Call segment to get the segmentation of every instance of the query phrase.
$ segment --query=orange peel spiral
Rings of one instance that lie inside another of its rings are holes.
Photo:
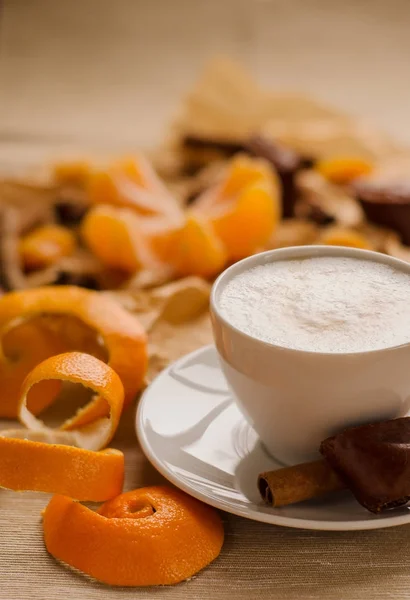
[[[42,315],[64,315],[76,317],[93,330],[103,339],[108,355],[108,363],[119,376],[124,386],[124,406],[128,405],[142,386],[147,367],[147,341],[145,332],[137,319],[114,301],[98,293],[73,286],[51,286],[9,293],[0,298],[0,343],[17,322]],[[31,357],[37,355],[37,344],[25,351],[31,358],[24,361],[12,361],[5,353],[0,345],[0,383],[7,379],[8,385],[3,387],[0,405],[0,416],[16,417],[19,398],[19,386],[24,376],[50,352],[49,356],[53,354],[51,342],[43,351],[43,355],[36,360]],[[96,399],[95,403],[77,416],[77,420],[73,424],[90,422],[96,416],[103,416],[107,407]],[[51,401],[48,397],[40,409]]]
[[[224,539],[223,526],[219,514],[213,509],[177,490],[164,486],[155,486],[127,492],[108,502],[95,512],[65,496],[53,496],[43,514],[43,531],[47,551],[56,558],[107,584],[121,586],[139,586],[176,584],[192,576],[206,566],[219,555]]]
[[[77,352],[70,352],[48,358],[33,369],[26,378],[22,385],[20,403],[18,416],[20,420],[28,429],[50,433],[54,431],[48,427],[27,408],[27,397],[32,387],[39,383],[48,380],[68,381],[72,383],[79,383],[95,392],[102,401],[106,402],[107,406],[108,417],[103,416],[85,424],[78,424],[75,417],[67,420],[60,428],[64,431],[65,443],[90,450],[99,450],[107,445],[111,440],[118,426],[123,406],[124,392],[122,383],[117,373],[102,361],[88,354]],[[87,406],[79,412],[87,411]]]

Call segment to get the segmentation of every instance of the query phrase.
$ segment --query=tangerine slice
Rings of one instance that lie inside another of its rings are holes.
[[[119,450],[109,449],[96,452],[61,444],[59,436],[52,435],[49,444],[43,441],[47,437],[42,433],[23,430],[0,433],[0,486],[15,491],[35,491],[67,495],[78,500],[100,502],[116,496],[121,493],[124,479],[124,456]]]
[[[149,162],[142,155],[132,159],[125,159],[102,171],[96,171],[90,176],[87,188],[89,198],[92,203],[101,204],[108,204],[132,209],[142,215],[152,215],[173,214],[181,212],[180,207],[159,179]]]
[[[20,256],[25,267],[30,270],[41,269],[51,265],[61,258],[70,255],[74,252],[76,245],[76,240],[74,234],[65,227],[56,225],[46,225],[36,229],[24,237],[21,241],[19,247]]]
[[[346,184],[359,177],[370,174],[373,170],[372,164],[362,158],[356,157],[338,157],[330,159],[320,160],[316,166],[317,171],[324,177],[333,183],[338,184]]]
[[[148,268],[156,265],[157,261],[142,233],[140,221],[132,210],[114,207],[107,205],[100,205],[89,211],[82,223],[82,235],[87,245],[94,255],[98,257],[105,266],[119,269],[131,274],[143,267]]]
[[[79,187],[85,187],[86,184],[93,170],[89,161],[85,159],[81,160],[66,161],[57,163],[54,166],[54,179],[58,184]]]
[[[230,259],[236,260],[246,257],[266,245],[280,219],[281,210],[279,198],[274,192],[268,182],[256,181],[243,188],[234,204],[211,218],[211,222],[218,236],[224,244]]]
[[[193,215],[188,215],[186,222],[175,241],[172,250],[170,247],[169,261],[180,276],[195,275],[207,278],[215,275],[222,270],[226,263],[228,257],[223,245],[215,233],[211,225]]]
[[[75,417],[66,421],[61,428],[67,430],[64,434],[65,443],[89,450],[99,450],[109,443],[117,429],[123,406],[124,394],[124,389],[120,379],[116,372],[106,364],[93,356],[78,352],[70,352],[48,358],[36,366],[28,375],[22,384],[18,415],[21,422],[29,429],[50,434],[53,430],[48,427],[27,408],[27,396],[33,386],[44,381],[52,380],[67,381],[74,383],[79,383],[97,393],[100,400],[105,402],[108,416],[96,416],[94,420],[85,424],[77,424]],[[80,411],[87,413],[87,406]]]
[[[48,552],[56,558],[102,582],[118,586],[134,586],[167,585],[178,583],[192,576],[205,567],[219,555],[224,539],[223,526],[220,517],[216,511],[178,490],[164,486],[155,486],[127,492],[108,502],[95,512],[65,496],[58,495],[53,497],[44,511],[43,520],[44,541]]]
[[[6,332],[14,326],[17,320],[28,319],[40,315],[67,315],[76,317],[101,336],[108,354],[108,363],[119,376],[124,386],[124,406],[128,405],[142,386],[147,367],[147,341],[145,332],[137,319],[113,300],[98,293],[73,286],[50,286],[8,293],[0,298],[0,340],[2,341]],[[4,348],[0,347],[0,374],[7,372],[9,384],[13,383],[14,389],[20,383],[23,367],[17,362],[13,364],[4,353]],[[96,415],[102,416],[106,415],[106,403],[96,399],[94,407],[90,405],[74,418],[73,425],[83,424],[94,419]],[[15,397],[8,399],[5,394],[5,400],[0,403],[0,413],[12,416],[17,404]],[[35,344],[24,364],[33,366],[42,360],[36,358],[37,348]]]
[[[336,226],[329,228],[323,232],[319,239],[319,243],[327,245],[343,246],[364,249],[371,249],[372,247],[367,238],[363,235],[353,230]]]

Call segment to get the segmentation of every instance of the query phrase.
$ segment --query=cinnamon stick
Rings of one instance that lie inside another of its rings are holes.
[[[340,490],[346,487],[326,461],[322,460],[301,464],[272,471],[261,473],[258,477],[258,488],[263,500],[274,507],[284,506],[324,495],[328,493]]]

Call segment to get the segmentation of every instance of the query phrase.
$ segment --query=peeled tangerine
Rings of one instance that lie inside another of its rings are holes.
[[[206,566],[219,555],[224,539],[223,525],[217,511],[177,490],[164,486],[157,486],[134,490],[123,494],[105,503],[95,512],[65,496],[58,495],[53,497],[44,512],[43,523],[44,540],[48,552],[58,559],[109,585],[132,586],[168,585],[177,583],[191,577]]]
[[[72,254],[76,246],[76,240],[74,234],[65,227],[56,225],[47,225],[38,228],[28,234],[21,240],[19,249],[21,258],[25,268],[34,270],[44,268],[51,265],[61,258]]]
[[[279,183],[276,176],[265,161],[244,156],[240,156],[233,160],[224,180],[215,188],[204,193],[194,205],[193,213],[207,219],[222,242],[230,260],[237,260],[245,257],[261,248],[268,242],[280,218],[281,213],[280,192]]]
[[[134,209],[140,215],[170,215],[180,212],[180,208],[174,199],[162,183],[149,163],[145,158],[139,156],[133,159],[125,159],[114,164],[107,169],[93,172],[88,181],[87,191],[91,202],[97,204],[106,204]]]

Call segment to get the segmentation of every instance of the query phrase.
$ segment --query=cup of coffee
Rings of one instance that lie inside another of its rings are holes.
[[[211,300],[211,313],[215,342],[224,374],[242,412],[257,432],[269,453],[285,465],[316,459],[320,441],[348,426],[404,416],[410,409],[410,264],[379,253],[342,247],[322,246],[304,246],[268,251],[238,262],[223,272],[214,284]]]

